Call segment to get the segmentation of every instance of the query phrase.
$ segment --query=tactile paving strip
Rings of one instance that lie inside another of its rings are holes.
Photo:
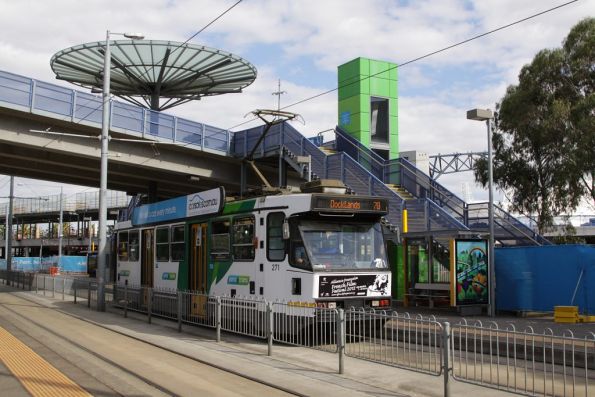
[[[0,359],[4,364],[22,384],[29,393],[34,397],[67,397],[92,396],[59,371],[18,339],[0,326]]]

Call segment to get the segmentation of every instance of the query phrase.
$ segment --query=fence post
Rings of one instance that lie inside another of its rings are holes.
[[[442,367],[444,382],[444,397],[450,397],[450,391],[449,376],[450,378],[449,362],[451,330],[449,322],[445,322],[443,332],[443,356],[442,360],[443,364],[443,369]]]
[[[89,309],[91,306],[91,284],[92,283],[88,282],[87,287],[87,305]]]
[[[63,280],[62,291],[62,299],[64,302],[65,298],[65,286],[66,280],[65,278],[61,279]]]
[[[39,273],[38,273],[34,275],[35,279],[36,289],[36,294],[38,294],[39,290]]]
[[[152,288],[148,287],[147,290],[147,307],[148,323],[151,324],[152,318],[152,301],[153,297]]]
[[[336,329],[337,335],[336,335],[338,355],[339,359],[339,374],[344,374],[344,364],[345,342],[345,313],[343,308],[338,308],[337,319],[337,325]]]
[[[183,298],[182,292],[178,291],[177,296],[177,312],[178,328],[178,332],[181,332],[182,330],[182,296]]]
[[[272,302],[267,302],[266,306],[267,320],[267,340],[268,344],[267,349],[267,355],[270,356],[272,355],[273,342],[274,330],[274,325],[273,306]]]
[[[127,318],[128,304],[128,284],[127,279],[124,286],[124,317]]]
[[[74,300],[74,304],[77,304],[77,287],[76,289],[77,284],[76,279],[73,279],[73,286]]]
[[[56,283],[55,280],[56,280],[55,277],[52,277],[52,298],[55,298]]]
[[[219,342],[221,341],[221,299],[218,295],[216,298],[216,341]]]

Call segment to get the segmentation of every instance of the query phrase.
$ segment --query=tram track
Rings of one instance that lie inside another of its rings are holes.
[[[67,337],[10,307],[16,304],[0,302],[0,307],[22,323],[18,330],[47,348],[64,360],[72,365],[77,366],[77,363],[73,362],[72,358],[61,353],[47,344],[47,340],[43,340],[32,332],[29,328],[31,324],[55,338],[89,355],[137,380],[161,393],[171,396],[179,396],[183,395],[168,388],[135,371],[131,370],[106,356]],[[156,344],[110,328],[98,323],[59,309],[49,308],[27,297],[11,295],[15,298],[20,299],[34,305],[26,305],[38,309],[53,310],[63,315],[102,329],[108,332],[133,340],[138,343],[155,348],[172,355],[177,356],[228,374],[239,377],[265,387],[277,390],[280,392],[295,396],[304,396],[304,395],[277,385],[243,374],[237,371],[213,364],[197,358]],[[85,373],[113,391],[114,395],[125,396],[90,373],[81,368]]]

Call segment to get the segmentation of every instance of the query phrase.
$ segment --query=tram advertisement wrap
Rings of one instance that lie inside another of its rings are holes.
[[[352,297],[365,297],[386,296],[390,295],[391,288],[390,285],[390,276],[385,273],[383,274],[351,275],[347,276],[327,276],[323,275],[319,276],[319,298]]]
[[[488,304],[488,245],[486,240],[457,240],[455,248],[456,258],[456,305],[467,305]]]

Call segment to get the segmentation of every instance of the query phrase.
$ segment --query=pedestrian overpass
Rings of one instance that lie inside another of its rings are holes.
[[[241,186],[250,188],[260,184],[243,160],[249,153],[266,176],[278,176],[278,185],[295,185],[309,177],[340,179],[355,193],[383,196],[390,200],[390,211],[386,219],[388,228],[395,229],[401,227],[403,210],[407,209],[409,214],[409,233],[462,233],[470,236],[487,233],[488,203],[468,204],[405,159],[386,161],[337,128],[336,133],[335,151],[324,151],[287,123],[276,124],[263,136],[263,126],[233,133],[227,130],[112,100],[110,111],[110,150],[108,188],[133,193],[145,192],[157,199],[177,196],[222,185],[229,191],[239,191]],[[0,164],[0,173],[82,185],[99,186],[100,142],[97,138],[101,127],[102,101],[101,97],[0,70],[0,150],[3,160]],[[551,243],[501,208],[495,207],[495,238],[501,245],[542,245]],[[53,135],[30,131],[48,130],[70,133]]]

